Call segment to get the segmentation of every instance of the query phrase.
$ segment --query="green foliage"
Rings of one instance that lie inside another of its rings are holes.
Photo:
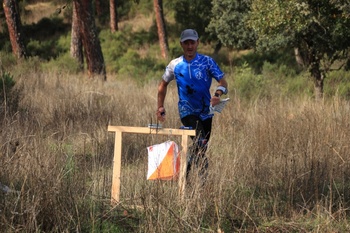
[[[258,75],[254,74],[246,62],[242,67],[238,68],[234,75],[235,77],[235,81],[233,85],[233,87],[238,93],[238,95],[245,99],[250,100],[248,99],[253,99],[259,96],[264,85],[264,81],[262,75]]]
[[[184,0],[171,0],[168,4],[175,12],[175,19],[179,26],[181,31],[187,28],[191,28],[196,29],[202,42],[210,41],[211,40],[216,39],[216,35],[210,35],[207,31],[206,33],[206,28],[209,24],[212,15],[211,13],[212,5],[211,0],[194,0],[190,1]]]
[[[181,56],[183,53],[182,49],[179,44],[179,41],[175,41],[177,42],[169,43],[169,51],[170,57],[174,57],[173,58]]]
[[[12,70],[13,68],[17,63],[17,61],[15,57],[12,53],[5,52],[0,50],[0,68],[1,70],[6,68],[6,70]]]
[[[276,95],[279,96],[289,97],[301,95],[304,96],[310,96],[312,93],[313,85],[311,81],[305,77],[305,76],[302,72],[299,76],[296,70],[290,67],[285,64],[282,64],[265,62],[262,68],[262,76],[264,77],[266,84],[266,89],[267,89],[266,93],[270,93],[270,96]]]
[[[298,4],[292,1],[278,1],[272,0],[270,1],[260,1],[252,2],[252,10],[249,16],[248,25],[257,33],[258,37],[258,44],[259,48],[268,49],[274,49],[278,47],[284,46],[292,41],[296,31],[300,30],[301,26],[305,24],[303,16],[304,11],[298,12]]]
[[[282,49],[277,51],[257,52],[250,52],[244,55],[237,59],[236,58],[235,64],[239,66],[245,64],[243,63],[248,63],[250,67],[254,70],[255,73],[260,74],[262,71],[264,63],[266,62],[279,65],[285,65],[289,67],[297,72],[299,72],[300,69],[296,63],[294,55],[291,49]]]
[[[89,232],[96,232],[107,233],[111,232],[120,233],[125,233],[136,232],[136,230],[140,220],[134,217],[127,216],[128,212],[128,211],[124,210],[119,212],[125,213],[125,215],[120,214],[118,215],[114,213],[113,214],[117,216],[112,216],[112,218],[101,221],[92,226]],[[118,222],[118,224],[115,223]]]
[[[154,43],[155,37],[155,33],[151,31],[147,32],[143,30],[138,32],[132,32],[130,27],[124,30],[112,33],[108,30],[102,30],[100,34],[102,51],[103,51],[105,62],[109,72],[119,74],[119,75],[134,78],[142,83],[152,78],[159,70],[163,70],[164,64],[160,61],[155,60],[156,54],[141,56],[139,53],[139,49]],[[155,53],[158,53],[160,47],[155,47],[155,49],[149,49]]]
[[[306,2],[301,0],[295,1],[286,1],[270,0],[266,1],[259,0],[252,2],[252,10],[250,14],[249,25],[258,34],[258,48],[263,49],[275,49],[284,46],[295,46],[303,49],[306,54],[312,53],[318,59],[324,59],[326,54],[331,61],[333,56],[340,56],[339,51],[346,51],[350,45],[350,36],[348,32],[350,29],[350,18],[345,16],[349,10],[342,5],[329,0],[319,1],[312,1]]]
[[[136,0],[132,1],[128,0],[123,0],[127,3],[130,4],[130,8],[128,14],[129,18],[132,17],[136,16],[137,14],[152,15],[153,13],[153,1],[145,0]],[[123,7],[123,8],[125,12],[126,7]],[[119,3],[118,4],[119,6]]]
[[[118,67],[118,74],[128,77],[134,77],[137,82],[143,83],[148,80],[149,75],[154,73],[153,72],[161,69],[161,68],[154,59],[146,57],[145,58],[141,58],[139,54],[135,51],[133,50],[129,50],[117,61]]]
[[[12,75],[10,73],[6,72],[5,73],[4,72],[0,78],[0,88],[2,92],[8,92],[9,91],[14,87],[15,83],[15,82]],[[0,93],[2,94],[4,93]]]
[[[38,56],[43,59],[48,60],[57,57],[60,53],[65,52],[69,50],[69,46],[66,34],[70,31],[70,25],[63,23],[63,20],[59,18],[44,18],[37,23],[38,24],[26,25],[24,27],[24,32],[27,39],[26,43],[27,51],[29,56]],[[64,43],[62,38],[66,38]]]
[[[333,96],[337,96],[350,100],[350,73],[343,70],[338,70],[340,71],[336,71],[330,72],[325,82],[325,86],[324,91],[325,95],[330,97]]]
[[[213,6],[212,13],[213,17],[211,18],[210,23],[208,27],[208,31],[213,35],[217,36],[222,44],[226,46],[231,47],[238,49],[244,49],[251,48],[255,43],[255,33],[250,29],[246,26],[246,22],[247,18],[250,8],[251,0],[213,0]]]
[[[60,49],[60,48],[56,46],[56,41],[49,40],[43,41],[34,40],[30,40],[27,45],[28,55],[31,56],[38,56],[43,59],[48,60],[49,60],[54,57],[56,57],[59,53],[64,52],[64,49]]]
[[[13,71],[13,73],[15,77],[23,75],[25,76],[29,74],[30,73],[34,73],[41,72],[42,70],[43,61],[40,57],[36,56],[33,56],[28,58],[24,61],[22,61],[20,65],[15,68],[17,69]]]
[[[127,34],[122,32],[111,33],[107,30],[103,30],[100,34],[102,51],[107,68],[108,73],[109,72],[117,72],[119,68],[119,67],[116,61],[127,51],[128,45],[128,39],[125,34]]]
[[[37,40],[57,40],[62,34],[66,34],[71,31],[70,30],[70,24],[64,23],[62,18],[54,17],[52,18],[42,18],[41,20],[34,24],[34,23],[30,25],[23,25],[23,31],[26,36],[26,38]]]
[[[305,73],[301,73],[301,74],[291,77],[285,79],[285,85],[283,85],[281,89],[282,93],[283,96],[288,97],[305,96],[309,96],[311,97],[313,95],[314,89],[313,83],[311,79],[307,78],[307,76]]]
[[[0,78],[0,114],[2,117],[4,113],[15,113],[17,110],[20,97],[20,91],[15,89],[15,85],[16,83],[12,75],[8,72],[2,72]]]
[[[252,10],[249,16],[248,24],[254,30],[258,37],[257,44],[257,50],[265,51],[272,50],[283,47],[294,47],[298,49],[302,58],[305,67],[309,70],[311,77],[315,83],[316,94],[316,98],[321,98],[323,93],[324,81],[321,75],[326,75],[335,61],[348,59],[350,44],[350,36],[349,32],[350,28],[349,10],[344,1],[338,2],[330,0],[316,1],[307,1],[299,0],[295,1],[263,0],[257,0],[252,2]]]
[[[0,32],[0,50],[6,52],[11,52],[12,50],[11,44],[9,38],[8,34],[1,34]]]
[[[72,57],[69,53],[63,53],[56,57],[56,58],[42,64],[42,70],[45,70],[50,72],[55,71],[67,73],[72,74],[77,74],[80,70],[80,66],[77,60],[73,58]]]
[[[70,50],[71,38],[70,34],[67,35],[63,34],[63,35],[59,37],[56,44],[58,49],[59,49],[60,52],[68,52]]]
[[[305,73],[299,73],[294,69],[286,64],[273,63],[266,61],[261,65],[261,71],[258,75],[247,62],[244,63],[235,70],[234,77],[233,88],[237,91],[239,95],[243,100],[250,101],[253,99],[263,98],[268,98],[300,96],[310,96],[312,93],[313,85],[311,81],[305,77]]]

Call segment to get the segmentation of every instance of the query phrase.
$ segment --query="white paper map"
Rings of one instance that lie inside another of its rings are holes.
[[[219,104],[218,104],[214,106],[210,106],[209,109],[209,111],[210,109],[209,114],[214,114],[214,112],[216,112],[221,113],[221,112],[227,103],[230,99],[231,98],[227,98],[225,99],[221,99]]]

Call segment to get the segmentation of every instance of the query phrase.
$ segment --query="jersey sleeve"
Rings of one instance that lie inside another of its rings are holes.
[[[174,80],[175,77],[174,74],[175,63],[174,60],[170,62],[166,68],[164,73],[162,77],[162,79],[168,83],[173,80]]]
[[[211,76],[217,80],[217,81],[221,80],[224,76],[225,75],[224,73],[219,67],[215,61],[215,60],[210,57],[209,58],[209,68]]]

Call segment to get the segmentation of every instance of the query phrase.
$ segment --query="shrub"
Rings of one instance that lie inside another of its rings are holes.
[[[159,70],[163,70],[164,67],[156,62],[154,59],[148,57],[142,58],[140,56],[136,51],[130,49],[130,50],[121,57],[117,62],[119,67],[118,72],[119,74],[128,76],[129,77],[135,77],[136,81],[143,83],[147,80],[145,75],[151,72]]]
[[[279,64],[267,62],[265,61],[262,66],[261,70],[261,74],[256,74],[247,62],[236,69],[234,85],[239,92],[241,98],[249,100],[249,99],[258,97],[262,98],[281,97],[287,97],[303,95],[311,95],[313,88],[311,80],[305,77],[304,73],[298,74],[294,68],[291,68],[284,64]]]
[[[18,108],[19,98],[20,97],[19,92],[15,89],[15,85],[16,83],[11,74],[7,72],[5,72],[1,74],[0,79],[0,91],[1,89],[0,96],[0,113],[3,117],[6,113],[12,113],[16,112]]]
[[[53,40],[42,41],[34,40],[30,40],[27,46],[28,55],[33,56],[38,56],[43,59],[48,60],[49,60],[56,57],[61,53],[67,51],[67,49],[57,46],[57,42]]]
[[[80,70],[80,66],[77,60],[76,60],[68,53],[63,53],[55,59],[53,59],[45,63],[43,63],[42,68],[43,66],[43,70],[52,71],[65,72],[63,73],[75,74],[79,72]]]
[[[17,62],[15,57],[12,52],[5,52],[1,51],[0,54],[0,65],[1,69],[5,68],[9,70],[10,70],[15,66]]]
[[[296,71],[300,70],[299,69],[296,63],[294,55],[291,50],[287,50],[277,51],[272,51],[264,53],[260,53],[252,52],[245,55],[238,59],[236,63],[239,64],[237,65],[243,64],[246,62],[251,66],[255,73],[261,73],[263,69],[265,62],[268,62],[272,64],[278,64],[278,66],[285,65]]]
[[[103,30],[100,34],[102,51],[104,58],[107,69],[108,68],[107,72],[114,72],[118,71],[119,67],[116,61],[127,51],[128,45],[128,40],[124,32],[120,32],[112,33],[111,32],[107,30]]]
[[[248,100],[252,98],[256,98],[261,92],[264,85],[264,81],[262,76],[260,75],[255,75],[250,68],[246,62],[243,66],[237,68],[237,69],[235,73],[235,77],[234,88],[238,91],[239,95],[242,99],[246,99]]]
[[[284,96],[289,96],[287,97],[296,96],[301,96],[303,95],[312,96],[314,91],[314,88],[312,80],[310,78],[306,77],[305,73],[302,73],[302,74],[294,76],[295,77],[286,78],[286,82],[284,86],[282,88],[282,92]]]
[[[344,70],[337,70],[339,71],[334,71],[329,73],[325,80],[324,85],[324,94],[327,96],[332,96],[337,95],[344,98],[348,100],[350,99],[350,73]]]
[[[27,77],[31,74],[39,72],[39,74],[42,70],[43,60],[41,59],[37,56],[33,56],[31,57],[26,58],[28,59],[22,60],[17,66],[16,64],[15,69],[8,69],[6,70],[10,70],[14,77]]]

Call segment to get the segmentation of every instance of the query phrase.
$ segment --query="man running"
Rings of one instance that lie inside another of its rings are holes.
[[[198,33],[192,29],[186,29],[181,33],[180,40],[180,44],[183,50],[183,55],[171,61],[166,68],[161,81],[158,87],[158,107],[156,112],[157,118],[161,122],[165,121],[165,115],[166,111],[164,105],[168,85],[172,80],[176,81],[179,99],[178,106],[179,115],[182,123],[185,127],[190,127],[196,130],[196,136],[192,138],[194,145],[193,151],[188,159],[187,168],[187,176],[194,162],[200,169],[200,173],[205,179],[208,166],[208,160],[205,154],[210,137],[212,125],[212,119],[214,115],[209,113],[209,109],[210,105],[215,106],[220,102],[220,96],[228,92],[227,87],[228,85],[223,73],[212,57],[197,53],[197,48],[199,44],[199,40]],[[215,79],[218,83],[215,93],[211,97],[210,90],[212,79]]]

